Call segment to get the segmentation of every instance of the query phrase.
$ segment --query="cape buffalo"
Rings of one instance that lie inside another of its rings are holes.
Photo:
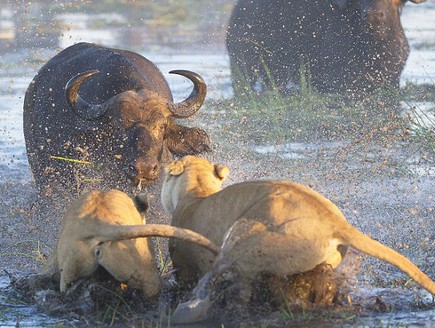
[[[400,21],[400,13],[407,0],[275,0],[271,1],[255,0],[239,0],[232,12],[228,25],[226,42],[229,55],[234,89],[236,95],[253,90],[260,80],[264,89],[275,86],[283,92],[289,83],[300,84],[302,73],[311,85],[321,92],[343,93],[370,92],[384,86],[398,88],[400,76],[409,53],[409,46]],[[421,3],[426,0],[410,0],[415,3]]]
[[[163,75],[153,63],[136,53],[124,50],[112,49],[88,43],[78,43],[62,51],[47,62],[40,70],[28,87],[24,102],[24,133],[29,162],[39,194],[44,194],[56,187],[65,186],[69,189],[80,190],[81,184],[91,179],[98,180],[98,187],[110,187],[132,192],[134,186],[150,184],[159,177],[161,163],[172,160],[174,155],[196,154],[209,150],[209,137],[202,129],[179,126],[174,119],[190,117],[202,106],[206,93],[206,85],[201,76],[193,72],[181,70],[169,72],[187,77],[194,83],[194,89],[187,99],[175,104],[168,84]]]

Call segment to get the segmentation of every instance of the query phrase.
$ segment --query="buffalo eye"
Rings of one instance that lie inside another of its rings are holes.
[[[96,257],[100,257],[102,255],[102,251],[100,247],[97,247],[95,250],[95,255]],[[103,243],[101,242],[99,243],[97,244],[100,245]]]
[[[168,126],[168,122],[166,121],[164,121],[160,126],[160,130],[163,132],[165,132]]]

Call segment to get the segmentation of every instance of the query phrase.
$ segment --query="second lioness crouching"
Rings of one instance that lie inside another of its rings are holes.
[[[70,283],[78,279],[90,276],[101,266],[116,279],[134,288],[140,289],[146,297],[153,297],[159,294],[161,287],[160,279],[152,248],[147,237],[157,236],[178,238],[200,244],[216,254],[219,250],[212,242],[195,232],[166,225],[152,224],[144,224],[144,220],[139,211],[143,212],[147,209],[147,204],[136,199],[136,203],[126,194],[117,190],[110,190],[106,192],[91,191],[82,196],[68,208],[62,220],[62,226],[55,250],[48,262],[45,273],[52,274],[60,273],[60,292],[65,292]]]
[[[394,265],[407,274],[421,286],[435,296],[435,283],[406,258],[388,247],[372,239],[349,224],[337,206],[320,194],[305,186],[288,181],[250,181],[235,184],[222,189],[222,181],[227,177],[229,170],[227,166],[211,163],[204,159],[188,156],[167,165],[162,190],[162,204],[172,215],[172,225],[193,230],[208,238],[222,248],[218,257],[204,249],[192,244],[176,240],[170,240],[170,252],[174,267],[178,270],[177,277],[181,283],[186,283],[203,276],[195,290],[192,301],[180,305],[171,317],[171,322],[190,322],[197,321],[205,315],[211,303],[210,296],[214,285],[219,276],[228,269],[235,270],[246,279],[257,282],[261,275],[279,279],[310,271],[323,264],[334,269],[339,265],[350,246]]]

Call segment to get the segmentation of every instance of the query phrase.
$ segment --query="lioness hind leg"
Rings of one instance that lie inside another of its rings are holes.
[[[227,265],[231,262],[236,264],[249,278],[254,279],[260,274],[268,274],[281,277],[311,270],[324,261],[325,255],[322,247],[320,247],[310,239],[295,237],[286,233],[271,231],[262,223],[258,221],[243,218],[236,221],[228,231],[224,239],[221,253],[215,262],[214,267],[224,263]]]

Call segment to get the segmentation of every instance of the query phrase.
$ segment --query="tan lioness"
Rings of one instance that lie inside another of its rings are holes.
[[[69,284],[77,279],[90,276],[96,271],[99,264],[103,267],[115,278],[121,282],[125,282],[132,287],[141,289],[146,297],[156,296],[160,292],[161,284],[153,253],[147,238],[137,238],[156,236],[180,238],[204,246],[215,254],[220,250],[212,242],[195,232],[166,225],[144,224],[143,219],[132,199],[126,194],[117,190],[112,190],[105,192],[91,191],[80,197],[66,212],[62,220],[62,227],[55,251],[48,262],[46,272],[52,274],[60,271],[60,292],[65,292]],[[147,209],[141,202],[141,212]]]
[[[260,273],[280,277],[306,272],[313,269],[320,264],[329,264],[333,269],[338,266],[350,246],[394,265],[407,274],[421,286],[435,296],[435,283],[406,258],[390,248],[372,239],[349,224],[337,206],[320,194],[305,186],[287,181],[253,181],[238,183],[221,189],[222,181],[227,177],[229,170],[227,166],[211,163],[205,159],[191,156],[187,156],[167,165],[162,190],[162,203],[167,210],[172,213],[172,224],[178,227],[190,229],[199,233],[222,247],[218,260],[222,262],[234,262],[247,277],[255,279]],[[203,275],[211,269],[216,256],[196,245],[177,240],[170,240],[170,251],[174,267],[178,270],[178,279],[182,282],[190,282],[194,279]]]

